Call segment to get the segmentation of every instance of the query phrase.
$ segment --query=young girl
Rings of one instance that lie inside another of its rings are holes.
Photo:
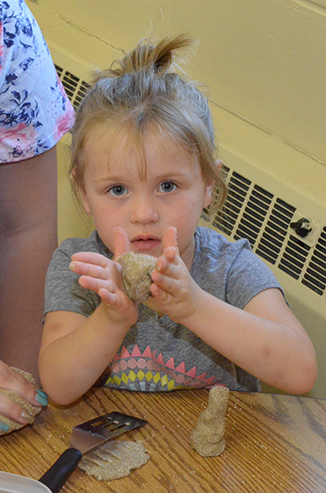
[[[175,50],[189,44],[188,40],[180,36],[172,39],[164,39],[155,46],[144,40],[114,68],[98,75],[77,113],[73,130],[71,174],[85,210],[94,220],[96,229],[88,239],[74,238],[64,241],[54,255],[47,275],[44,331],[40,354],[40,375],[45,391],[57,404],[68,404],[84,394],[104,374],[104,385],[114,388],[145,391],[164,391],[193,387],[208,387],[223,383],[233,390],[259,391],[259,379],[290,393],[304,393],[313,386],[316,376],[315,353],[308,336],[285,302],[280,285],[265,264],[251,252],[247,240],[232,242],[210,229],[197,227],[202,210],[210,205],[217,184],[221,204],[225,197],[225,186],[219,175],[219,162],[214,159],[214,135],[212,122],[206,99],[195,85],[171,71],[172,55]],[[146,302],[135,304],[123,290],[121,267],[116,260],[127,251],[150,255],[158,259],[152,275],[151,295]]]

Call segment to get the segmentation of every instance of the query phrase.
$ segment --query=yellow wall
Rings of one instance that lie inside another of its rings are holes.
[[[294,187],[325,205],[326,163],[325,129],[326,125],[326,0],[201,0],[93,0],[26,0],[42,29],[51,49],[62,49],[85,66],[85,79],[91,66],[106,68],[112,60],[133,47],[139,39],[154,32],[157,36],[186,32],[200,41],[196,54],[188,54],[190,64],[184,68],[191,76],[207,85],[213,114],[217,126],[219,143],[274,175],[292,183]],[[60,223],[70,221],[63,206],[64,216],[59,217]]]
[[[58,237],[59,243],[65,239],[71,237],[87,237],[94,228],[91,220],[77,203],[71,191],[68,175],[70,152],[69,154],[70,135],[66,135],[62,139],[60,143],[57,147],[58,169]]]

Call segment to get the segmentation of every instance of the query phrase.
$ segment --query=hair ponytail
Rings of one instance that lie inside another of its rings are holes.
[[[163,38],[156,46],[150,39],[142,39],[134,49],[120,60],[115,60],[109,69],[104,71],[97,70],[94,75],[92,80],[93,84],[106,77],[111,78],[124,76],[124,75],[142,71],[148,71],[161,76],[165,74],[172,68],[175,52],[180,49],[194,45],[194,41],[183,34],[171,38]]]

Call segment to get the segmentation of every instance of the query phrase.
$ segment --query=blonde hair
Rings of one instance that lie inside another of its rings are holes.
[[[193,154],[198,156],[203,178],[215,182],[219,194],[214,209],[220,208],[226,200],[227,187],[216,166],[214,128],[207,100],[195,83],[172,71],[174,53],[178,49],[192,45],[192,41],[183,34],[172,38],[165,38],[156,44],[145,38],[128,54],[121,60],[116,60],[108,70],[95,72],[92,86],[77,110],[75,123],[72,132],[72,142],[71,146],[72,158],[70,171],[74,179],[75,189],[83,185],[83,175],[84,171],[83,152],[87,135],[98,124],[107,124],[118,130],[127,127],[131,130],[138,144],[142,147],[145,131],[153,126],[167,134]]]

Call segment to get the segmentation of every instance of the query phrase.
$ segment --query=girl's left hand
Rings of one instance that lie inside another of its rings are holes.
[[[194,313],[197,309],[196,299],[198,299],[198,290],[200,289],[191,276],[186,266],[180,256],[177,241],[177,230],[173,227],[169,227],[166,231],[163,238],[163,254],[158,258],[156,268],[152,273],[151,277],[153,282],[150,289],[153,297],[159,305],[163,312],[167,314],[174,322],[185,324],[186,319]]]

